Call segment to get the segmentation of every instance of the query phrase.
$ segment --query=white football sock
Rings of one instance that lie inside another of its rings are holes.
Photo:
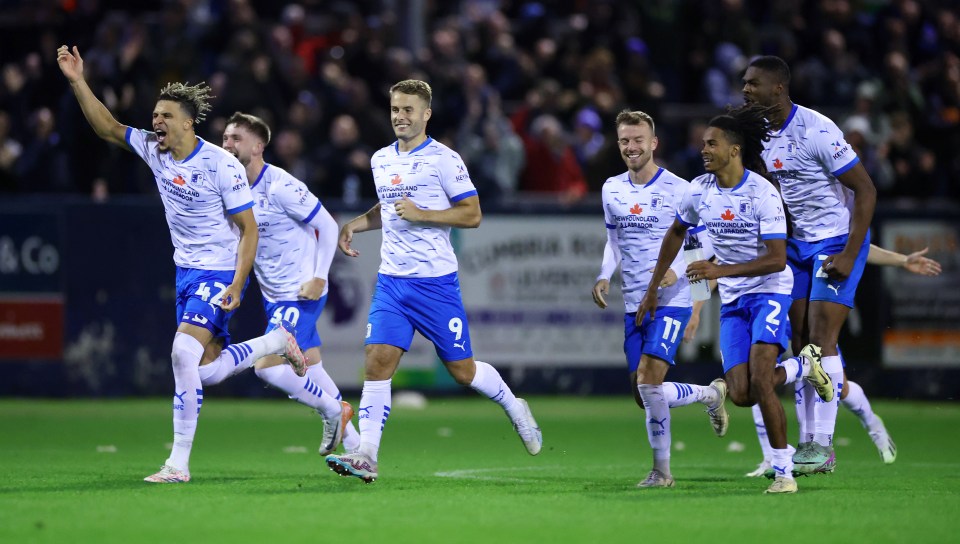
[[[248,368],[261,358],[271,354],[283,354],[286,346],[286,338],[282,329],[278,328],[260,337],[254,338],[238,344],[232,344],[223,349],[220,356],[209,364],[201,366],[199,371],[203,385],[207,386],[217,384],[232,376],[237,374]]]
[[[771,463],[777,477],[789,479],[793,479],[792,471],[793,469],[793,464],[792,457],[796,450],[793,447],[788,445],[785,449],[772,449],[773,458]]]
[[[199,376],[198,367],[204,352],[204,347],[197,339],[185,333],[176,332],[172,350],[172,365],[175,382],[175,389],[173,403],[173,421],[174,435],[172,451],[165,464],[169,465],[185,472],[189,472],[189,461],[203,397],[202,384]]]
[[[646,413],[646,426],[649,442],[653,450],[654,468],[667,476],[671,476],[669,464],[671,452],[670,410],[664,397],[664,390],[663,385],[639,384],[638,389],[643,402]]]
[[[674,382],[663,382],[663,394],[670,409],[671,408],[685,406],[697,402],[699,402],[710,407],[716,404],[718,397],[715,389],[709,386],[704,386],[693,384]]]
[[[794,383],[795,388],[795,411],[798,423],[798,429],[799,443],[813,442],[814,410],[814,405],[819,399],[812,384],[804,380],[799,380]]]
[[[289,365],[282,364],[264,368],[259,368],[255,370],[256,375],[265,382],[277,389],[284,392],[292,399],[313,409],[325,417],[332,417],[341,412],[341,403],[331,395],[323,391],[309,376],[299,377]]]
[[[822,365],[824,370],[830,377],[833,382],[836,393],[830,402],[816,402],[814,408],[815,421],[814,432],[814,441],[823,446],[832,446],[839,403],[839,399],[843,384],[843,369],[840,355],[835,356],[826,356],[822,358]],[[809,433],[809,422],[807,432]]]
[[[342,401],[342,397],[338,388],[323,366],[322,359],[315,364],[308,367],[306,376],[311,379],[320,386],[323,391],[332,396],[338,401]],[[355,451],[359,447],[360,437],[358,432],[351,419],[345,426],[345,433],[343,439],[344,448],[349,452]]]
[[[378,381],[364,381],[358,414],[360,437],[359,451],[367,455],[376,462],[384,427],[390,413],[391,403],[391,379]]]
[[[784,384],[788,384],[793,383],[799,380],[803,377],[809,374],[809,365],[804,365],[798,357],[791,357],[780,362],[777,366],[784,368],[786,375]]]
[[[762,452],[764,461],[772,462],[773,451],[768,438],[766,428],[760,408],[758,403],[752,406],[752,412],[758,439]]]
[[[848,394],[840,403],[858,417],[863,427],[869,431],[872,431],[874,426],[878,423],[876,416],[872,410],[871,405],[864,392],[861,386],[855,382],[847,380]]]
[[[479,393],[486,396],[503,407],[510,419],[514,420],[523,415],[520,405],[516,402],[516,398],[496,369],[487,363],[480,361],[475,361],[476,371],[470,387]]]

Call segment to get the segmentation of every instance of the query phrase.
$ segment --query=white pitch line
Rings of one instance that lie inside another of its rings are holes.
[[[545,471],[564,468],[558,465],[550,466],[508,467],[496,467],[472,469],[466,469],[447,471],[439,471],[433,474],[438,477],[461,479],[469,479],[487,481],[512,482],[525,482],[534,481],[530,478],[523,478],[496,476],[490,476],[484,475],[491,473],[514,472]]]

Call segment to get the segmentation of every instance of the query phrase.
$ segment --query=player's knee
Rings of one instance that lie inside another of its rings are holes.
[[[456,368],[448,367],[451,375],[458,384],[464,386],[470,386],[473,381],[473,376],[468,374],[467,369],[460,368]]]
[[[755,403],[750,399],[749,389],[741,387],[739,388],[728,388],[728,396],[735,405],[741,407],[750,407]]]
[[[203,356],[204,348],[198,340],[187,334],[178,332],[175,336],[172,348],[171,356],[172,364],[175,370],[189,368],[198,366]]]

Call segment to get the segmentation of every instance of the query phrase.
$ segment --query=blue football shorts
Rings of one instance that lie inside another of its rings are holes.
[[[625,330],[624,351],[626,356],[629,372],[637,371],[641,356],[645,354],[662,360],[671,365],[675,364],[674,359],[683,337],[683,333],[692,314],[692,307],[673,307],[657,307],[655,319],[651,320],[649,314],[645,316],[639,328],[635,323],[636,312],[625,314],[624,319]]]
[[[369,313],[365,344],[385,344],[395,346],[407,351],[411,345],[414,332],[418,332],[434,344],[438,356],[444,363],[473,357],[467,320],[460,293],[459,277],[455,272],[444,276],[429,278],[408,278],[378,274],[378,279]]]
[[[288,321],[294,326],[295,330],[290,332],[294,334],[302,351],[321,346],[322,342],[316,326],[327,300],[327,294],[316,300],[303,300],[270,302],[263,300],[264,308],[269,321],[266,331],[270,331],[274,327],[282,320]]]
[[[787,254],[788,264],[794,274],[794,281],[792,295],[793,300],[808,299],[812,301],[829,301],[853,308],[856,289],[862,276],[868,256],[871,236],[869,230],[859,250],[851,275],[845,280],[839,282],[831,279],[822,269],[823,262],[828,256],[840,253],[844,248],[848,238],[846,234],[814,242],[805,242],[793,239],[788,240]]]
[[[223,271],[206,270],[177,267],[176,276],[177,303],[176,314],[179,322],[198,326],[208,330],[217,338],[222,338],[225,346],[230,345],[230,335],[228,329],[229,320],[233,312],[226,312],[219,306],[221,295],[232,282],[235,273],[231,270]],[[248,284],[248,280],[241,291],[241,300]]]
[[[779,345],[779,355],[786,351],[790,340],[788,332],[788,313],[792,300],[790,295],[782,294],[751,293],[742,296],[730,303],[721,305],[719,337],[724,374],[735,366],[749,362],[750,349],[753,344],[762,343]]]

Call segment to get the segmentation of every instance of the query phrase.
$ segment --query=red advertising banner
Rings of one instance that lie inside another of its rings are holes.
[[[0,362],[4,359],[61,359],[63,355],[64,319],[63,299],[59,296],[37,297],[6,297],[0,293]]]

